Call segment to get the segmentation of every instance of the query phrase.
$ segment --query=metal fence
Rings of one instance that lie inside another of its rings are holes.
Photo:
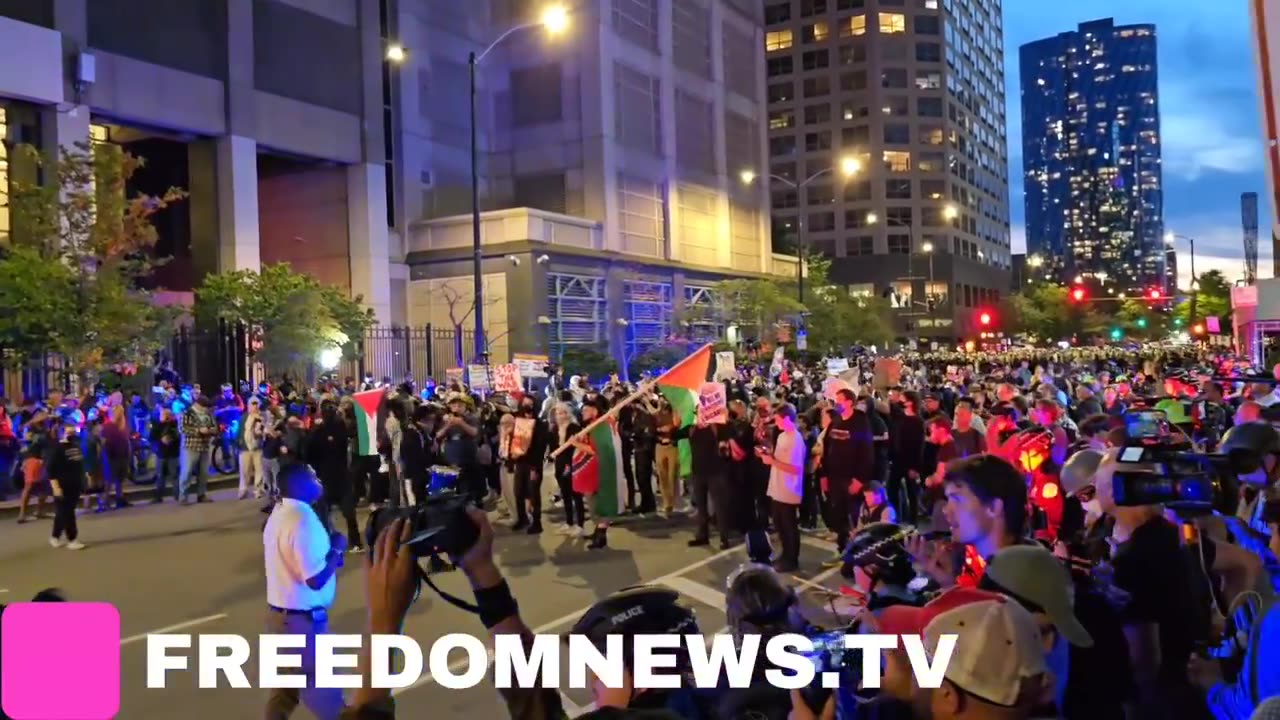
[[[410,377],[420,384],[428,378],[443,382],[449,368],[464,367],[473,343],[473,333],[465,329],[427,325],[419,327],[371,327],[355,346],[354,358],[343,359],[333,371],[343,378],[370,375],[377,379],[388,378],[397,383]],[[185,382],[198,383],[209,392],[223,383],[259,382],[263,380],[279,380],[284,371],[264,366],[254,358],[248,334],[243,326],[224,323],[217,327],[194,329],[184,327],[174,334],[166,348],[157,354],[156,363],[170,362],[175,373]],[[45,397],[52,390],[78,394],[77,379],[65,370],[62,358],[54,353],[29,357],[25,363],[6,362],[7,370],[0,372],[0,397]],[[140,368],[137,379],[125,385],[141,390],[152,382],[152,368]],[[304,377],[295,379],[312,382],[324,372],[316,360],[304,368]]]

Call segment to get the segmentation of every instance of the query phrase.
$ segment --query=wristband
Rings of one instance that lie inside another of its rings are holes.
[[[476,589],[474,593],[478,614],[486,629],[490,629],[502,621],[508,618],[518,614],[518,604],[511,593],[508,583],[504,580],[497,585],[489,588]]]

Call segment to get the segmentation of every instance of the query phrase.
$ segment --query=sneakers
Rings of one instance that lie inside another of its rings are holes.
[[[585,538],[588,535],[583,526],[573,526],[571,530],[568,534],[573,537],[579,539]]]
[[[574,527],[569,525],[566,523],[561,523],[555,530],[556,534],[564,536],[568,536],[574,534]]]
[[[77,540],[69,543],[64,547],[69,550],[81,550],[87,546]]]
[[[54,548],[62,548],[66,544],[64,540],[60,538],[50,537],[49,542],[50,546]]]

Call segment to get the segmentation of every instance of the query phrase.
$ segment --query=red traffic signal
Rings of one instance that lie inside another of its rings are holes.
[[[978,316],[978,320],[980,325],[984,327],[988,327],[992,324],[993,318],[990,312],[982,311]]]
[[[1192,328],[1192,335],[1203,335],[1205,332],[1205,326],[1200,323],[1196,323]]]
[[[1161,290],[1157,288],[1151,288],[1148,293],[1148,297],[1150,300],[1157,301],[1162,299],[1163,295]]]
[[[1071,299],[1075,302],[1083,302],[1086,298],[1086,291],[1083,287],[1077,286],[1071,290]]]

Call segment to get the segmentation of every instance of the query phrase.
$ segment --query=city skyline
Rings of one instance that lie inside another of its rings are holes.
[[[1113,16],[1116,24],[1150,23],[1156,26],[1159,53],[1161,120],[1165,190],[1164,217],[1168,231],[1196,238],[1196,271],[1220,269],[1232,280],[1243,275],[1244,262],[1239,200],[1240,192],[1258,192],[1265,205],[1259,208],[1263,228],[1269,227],[1270,208],[1265,206],[1266,190],[1254,61],[1247,8],[1242,5],[1210,6],[1186,1],[1136,0],[1115,14],[1113,4],[1099,0],[1083,0],[1069,6],[1009,2],[1005,15],[1006,77],[1009,129],[1010,203],[1014,252],[1025,251],[1025,214],[1023,199],[1020,99],[1016,47],[1073,29],[1084,22]],[[1259,274],[1270,275],[1270,242],[1260,242]],[[1185,246],[1178,245],[1180,284],[1185,287],[1190,275]]]

